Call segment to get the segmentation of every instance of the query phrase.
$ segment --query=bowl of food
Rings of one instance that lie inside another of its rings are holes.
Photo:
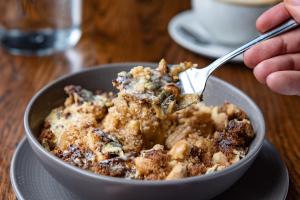
[[[195,67],[191,62],[185,62],[169,67],[163,59],[159,64],[141,63],[109,64],[68,75],[58,79],[41,89],[30,101],[25,112],[24,120],[26,135],[32,149],[46,170],[63,186],[84,199],[178,199],[188,198],[209,199],[221,193],[230,187],[244,174],[254,161],[262,146],[265,133],[264,119],[261,112],[255,103],[245,94],[233,86],[215,77],[210,78],[203,96],[181,94],[178,84],[178,73],[190,67]]]

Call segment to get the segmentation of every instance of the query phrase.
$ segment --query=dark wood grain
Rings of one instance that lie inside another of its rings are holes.
[[[24,110],[31,97],[48,82],[64,74],[80,70],[84,67],[91,67],[102,63],[138,61],[152,61],[156,62],[163,57],[170,63],[175,63],[185,60],[190,60],[201,65],[209,64],[209,59],[193,54],[174,43],[167,33],[167,25],[170,19],[180,11],[189,9],[190,0],[121,0],[117,1],[103,0],[84,0],[83,36],[77,47],[64,53],[46,57],[35,57],[13,56],[0,49],[0,182],[0,199],[7,200],[16,199],[10,183],[9,174],[10,161],[16,146],[20,140],[24,136],[23,119]],[[300,199],[300,97],[291,97],[274,94],[255,80],[250,70],[241,65],[229,64],[216,72],[216,76],[220,77],[236,86],[248,94],[261,108],[265,116],[267,128],[267,138],[275,145],[289,169],[290,179],[290,186],[288,199]]]

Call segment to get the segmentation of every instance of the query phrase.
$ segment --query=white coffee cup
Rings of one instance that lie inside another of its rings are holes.
[[[259,16],[265,11],[272,6],[278,3],[280,0],[192,0],[192,7],[194,14],[195,20],[197,20],[203,28],[207,30],[210,38],[216,42],[228,45],[239,45],[245,43],[258,36],[259,34],[256,29],[256,21]]]

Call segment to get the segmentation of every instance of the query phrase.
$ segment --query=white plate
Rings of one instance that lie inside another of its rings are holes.
[[[281,200],[285,199],[288,191],[289,181],[288,173],[286,167],[280,158],[277,152],[274,148],[268,141],[264,141],[262,149],[254,163],[242,178],[230,189],[213,200]],[[35,156],[26,139],[23,139],[18,146],[11,163],[10,175],[13,188],[19,200],[80,200],[79,198],[67,190],[56,181],[43,167]]]
[[[228,46],[214,42],[213,40],[208,37],[209,33],[205,28],[201,26],[201,24],[196,21],[193,12],[189,10],[181,13],[175,16],[170,22],[168,27],[169,35],[173,38],[175,42],[187,49],[196,53],[202,55],[212,58],[218,58],[228,53],[237,48],[237,46]],[[194,34],[192,36],[184,31],[182,31],[182,27],[186,27],[192,30]],[[231,60],[231,61],[238,62],[243,62],[243,56],[241,55]],[[196,35],[198,37],[192,37]]]

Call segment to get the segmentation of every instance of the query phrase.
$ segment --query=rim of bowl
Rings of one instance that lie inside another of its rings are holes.
[[[144,65],[152,66],[157,65],[157,63],[147,62],[126,62],[122,63],[118,63],[104,64],[98,65],[94,67],[88,68],[77,72],[64,75],[54,80],[47,84],[42,88],[32,97],[27,106],[25,111],[24,118],[24,124],[26,136],[30,144],[34,146],[40,153],[45,155],[49,159],[57,164],[70,170],[80,175],[90,178],[99,180],[112,182],[133,185],[141,185],[154,186],[171,185],[182,184],[188,182],[203,181],[213,179],[217,177],[222,176],[228,173],[232,172],[251,161],[257,155],[260,150],[262,146],[265,135],[265,121],[263,115],[261,111],[257,105],[250,97],[240,90],[231,84],[216,77],[212,76],[210,78],[219,83],[224,85],[232,90],[237,93],[241,94],[250,105],[254,108],[257,115],[261,122],[262,130],[260,134],[258,139],[255,144],[252,151],[247,154],[244,158],[237,162],[222,170],[209,174],[205,174],[196,176],[188,177],[182,179],[172,180],[136,180],[114,177],[97,174],[71,165],[53,155],[44,148],[39,142],[36,137],[32,132],[29,123],[29,115],[31,111],[32,106],[38,98],[42,95],[50,88],[54,85],[63,80],[86,72],[102,69],[114,67],[118,67]]]

